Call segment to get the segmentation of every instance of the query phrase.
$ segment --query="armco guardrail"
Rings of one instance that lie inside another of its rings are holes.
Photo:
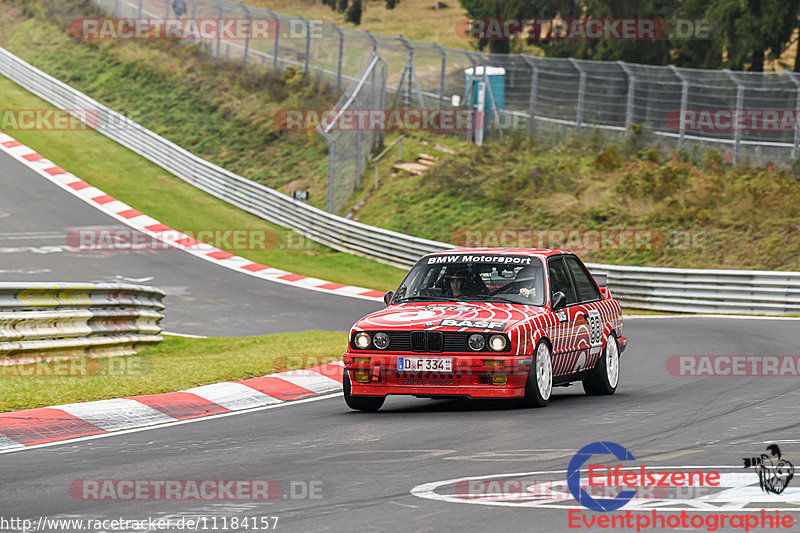
[[[592,273],[606,274],[613,296],[630,307],[663,311],[702,313],[784,315],[800,314],[800,273],[794,272],[739,270],[685,269],[622,266],[586,263]]]
[[[94,357],[133,354],[144,346],[161,342],[159,322],[162,318],[164,292],[154,288],[136,285],[114,284],[43,283],[35,284],[1,282],[0,287],[0,365],[18,364],[49,358],[80,356]]]
[[[0,73],[61,109],[91,109],[96,111],[99,122],[97,130],[189,183],[212,195],[269,221],[293,230],[313,240],[341,251],[352,253],[404,268],[409,266],[425,253],[452,248],[451,244],[419,238],[351,221],[293,200],[283,194],[239,176],[197,157],[160,136],[138,125],[0,48]],[[754,271],[691,270],[633,267],[594,264],[589,267],[593,272],[608,274],[609,287],[625,306],[663,311],[692,312],[713,312],[737,314],[800,314],[800,273]]]

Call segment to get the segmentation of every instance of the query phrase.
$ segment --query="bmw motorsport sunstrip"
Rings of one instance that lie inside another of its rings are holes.
[[[526,406],[543,407],[548,403],[553,387],[580,381],[589,395],[610,395],[616,391],[620,376],[619,357],[627,345],[619,303],[612,298],[603,278],[599,285],[576,255],[558,250],[499,248],[449,250],[424,256],[410,271],[396,292],[390,290],[385,296],[386,308],[363,317],[353,326],[344,363],[344,395],[347,405],[354,410],[377,411],[390,393],[420,397],[519,398]]]

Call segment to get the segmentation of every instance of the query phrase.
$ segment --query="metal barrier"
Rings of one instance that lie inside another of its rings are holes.
[[[158,135],[134,123],[0,48],[0,72],[30,91],[62,109],[95,109],[100,120],[97,130],[189,183],[214,196],[264,219],[295,231],[310,239],[338,250],[362,256],[403,268],[410,266],[421,256],[430,252],[453,248],[451,244],[419,238],[348,220],[294,200],[269,188],[234,174],[197,157]],[[661,311],[784,314],[800,314],[800,273],[786,272],[694,270],[635,267],[592,264],[588,267],[593,271],[608,274],[609,286],[624,305]]]
[[[80,356],[97,357],[134,354],[145,346],[161,342],[159,322],[162,318],[164,292],[157,289],[138,285],[57,283],[30,284],[2,282],[0,286],[0,366],[32,362],[44,359]]]

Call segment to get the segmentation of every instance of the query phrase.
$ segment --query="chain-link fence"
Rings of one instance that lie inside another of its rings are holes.
[[[383,102],[387,108],[452,109],[453,105],[470,110],[475,104],[474,83],[467,83],[467,69],[483,79],[488,89],[486,135],[499,135],[519,129],[525,134],[551,139],[571,133],[592,129],[618,136],[635,124],[643,143],[657,143],[665,147],[690,149],[699,145],[720,149],[734,162],[746,158],[756,162],[790,163],[800,156],[800,130],[797,119],[800,108],[800,75],[786,71],[759,73],[675,68],[624,63],[538,57],[522,54],[491,54],[439,46],[434,43],[377,35],[361,30],[285,15],[227,0],[91,0],[115,17],[146,18],[234,18],[278,20],[278,31],[268,38],[228,38],[219,36],[205,41],[211,54],[277,70],[294,67],[336,86],[339,90],[362,81],[364,64],[376,53],[383,63],[387,81]],[[347,141],[337,140],[337,153],[333,154],[333,183],[355,184],[350,171],[364,168],[363,162],[375,143],[352,140],[348,133]],[[494,94],[486,73],[498,71],[503,68],[503,99]],[[329,191],[333,198],[332,209],[341,206],[343,192]],[[463,132],[469,139],[474,132]],[[174,8],[181,3],[182,12]]]
[[[341,98],[330,115],[331,119],[320,125],[317,129],[329,143],[329,161],[327,195],[327,212],[338,212],[346,205],[354,190],[360,186],[360,177],[369,160],[372,153],[383,144],[383,130],[339,127],[344,114],[362,111],[381,110],[385,108],[386,83],[386,63],[376,54],[372,53],[367,59],[361,73]]]

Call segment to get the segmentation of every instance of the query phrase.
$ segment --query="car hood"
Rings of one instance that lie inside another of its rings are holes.
[[[515,323],[543,314],[546,308],[516,304],[503,303],[449,302],[442,303],[430,302],[415,302],[389,306],[382,310],[367,315],[354,325],[354,330],[374,330],[378,329],[389,330],[425,329],[458,331],[465,330],[490,331],[508,331]]]

